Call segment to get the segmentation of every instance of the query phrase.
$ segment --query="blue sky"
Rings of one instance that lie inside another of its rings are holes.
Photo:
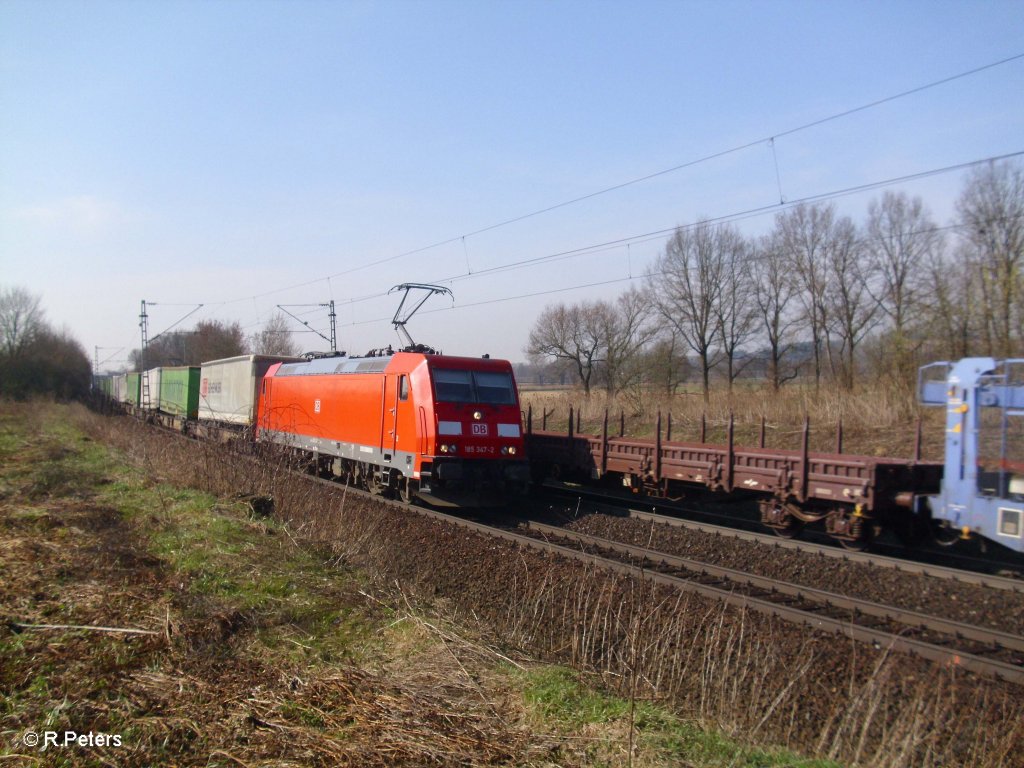
[[[195,316],[240,321],[251,333],[280,305],[337,301],[340,346],[356,353],[397,340],[388,322],[397,303],[385,292],[398,282],[451,280],[456,300],[435,299],[409,324],[413,337],[453,353],[521,358],[531,322],[547,302],[614,297],[642,274],[665,242],[660,236],[531,267],[486,274],[495,267],[763,206],[789,200],[1024,150],[1024,58],[788,136],[751,148],[478,234],[468,233],[1024,52],[1024,4],[1017,2],[241,2],[0,2],[0,284],[23,286],[42,295],[49,319],[105,358],[137,345],[139,301],[151,301],[151,335],[169,326],[194,303],[206,304]],[[963,175],[951,172],[896,187],[923,197],[940,223],[949,220]],[[840,210],[859,219],[878,191],[839,199]],[[752,235],[771,228],[771,212],[738,223]],[[317,309],[308,319],[323,329],[327,318]],[[443,241],[447,244],[399,258],[400,254]],[[301,336],[304,348],[320,347],[318,338]]]

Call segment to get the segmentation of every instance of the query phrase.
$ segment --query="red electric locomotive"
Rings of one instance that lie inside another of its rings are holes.
[[[526,491],[530,471],[525,459],[519,399],[509,361],[407,352],[386,355],[360,358],[334,357],[272,366],[263,379],[259,407],[257,439],[307,451],[317,459],[320,468],[379,493],[394,493],[409,501],[415,495],[437,504],[478,506],[504,503],[510,495]]]

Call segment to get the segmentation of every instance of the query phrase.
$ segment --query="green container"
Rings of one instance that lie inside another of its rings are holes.
[[[93,390],[108,399],[113,396],[113,377],[106,375],[94,375],[93,380]]]
[[[141,389],[141,375],[137,372],[130,372],[126,374],[127,388],[127,402],[134,405],[138,405],[140,401]]]
[[[161,371],[159,408],[162,412],[177,416],[184,416],[190,419],[195,419],[198,413],[199,397],[200,367],[164,367]]]

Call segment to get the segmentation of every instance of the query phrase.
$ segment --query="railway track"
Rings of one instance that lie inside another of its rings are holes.
[[[953,621],[722,567],[534,522],[528,521],[523,524],[530,536],[567,550],[581,552],[621,572],[632,572],[689,591],[693,591],[742,607],[882,647],[914,654],[940,663],[959,666],[983,674],[992,674],[1017,683],[1024,683],[1024,637]]]
[[[894,651],[913,654],[931,661],[1024,685],[1024,637],[929,616],[715,566],[530,521],[514,520],[502,526],[493,521],[481,522],[389,499],[350,487],[347,492],[504,541],[582,561],[613,571],[702,595],[736,606]],[[294,470],[288,470],[307,480],[337,491],[339,483]],[[261,461],[257,456],[245,456],[249,461]]]
[[[787,550],[804,552],[852,563],[859,563],[881,568],[1024,594],[1024,573],[1014,570],[1014,564],[995,565],[990,561],[959,554],[922,552],[908,553],[918,558],[898,557],[874,551],[856,551],[837,546],[834,542],[787,538],[757,530],[760,526],[755,522],[703,510],[683,509],[674,506],[665,508],[665,512],[640,510],[635,508],[635,500],[604,494],[580,487],[547,484],[544,490],[581,499],[587,499],[605,513],[624,515],[649,522],[687,529]],[[947,563],[959,563],[960,568],[935,562],[931,557],[940,557]],[[1009,576],[992,573],[993,569],[1014,574]],[[679,517],[680,512],[700,519]],[[652,509],[662,508],[652,501]]]
[[[1024,637],[779,581],[579,533],[533,521],[510,519],[503,524],[481,521],[381,497],[350,487],[348,492],[494,538],[592,564],[611,571],[648,580],[817,630],[843,636],[882,649],[912,654],[943,665],[958,667],[979,675],[995,677],[1024,686]],[[302,474],[312,482],[337,490],[337,482]]]
[[[919,574],[933,578],[958,582],[1024,594],[1024,579],[990,574],[866,552],[851,551],[830,545],[783,538],[776,535],[747,531],[720,525],[687,520],[658,513],[632,509],[627,509],[629,517],[658,524],[689,529],[724,537],[754,542],[781,549],[806,552],[853,563],[862,563],[910,574]]]

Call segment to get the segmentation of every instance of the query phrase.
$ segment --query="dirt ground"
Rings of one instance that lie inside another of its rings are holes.
[[[1022,741],[1019,692],[738,612],[609,575],[572,561],[543,556],[319,486],[214,446],[155,431],[129,418],[106,419],[64,409],[15,410],[0,406],[0,765],[286,765],[633,766],[834,768],[836,759],[884,768],[906,765],[1017,765]],[[37,747],[25,739],[47,731],[120,737],[121,744]],[[616,698],[583,686],[581,668],[621,694]],[[749,745],[759,739],[789,745],[819,759]],[[248,498],[257,493],[273,497],[273,515]]]
[[[0,761],[4,765],[457,765],[544,764],[559,742],[532,734],[521,706],[480,665],[480,654],[463,652],[416,620],[362,595],[354,578],[338,578],[276,526],[246,517],[247,507],[146,486],[145,478],[121,476],[110,466],[68,460],[81,447],[42,437],[25,441],[6,455],[0,511],[0,689],[4,696]],[[212,561],[182,570],[173,560],[153,553],[165,535],[187,537],[173,520],[177,512],[185,519],[203,508],[226,521],[214,530],[234,562],[225,565]],[[303,588],[281,586],[281,600],[253,600],[250,589],[210,587],[207,577],[267,579],[287,571],[303,573]],[[92,745],[38,747],[26,734],[92,734]],[[94,746],[106,736],[121,743]],[[106,627],[111,631],[78,629],[73,626]],[[56,461],[64,471],[47,471]]]
[[[0,404],[0,766],[616,766],[835,766],[737,742],[640,700],[632,702],[596,691],[573,669],[543,664],[498,638],[441,589],[430,606],[415,597],[431,592],[426,571],[409,571],[417,592],[399,578],[405,563],[430,562],[438,574],[460,543],[455,539],[422,541],[422,551],[387,552],[387,541],[366,547],[385,565],[373,578],[348,555],[366,543],[351,527],[331,536],[294,518],[270,516],[263,506],[232,492],[252,480],[252,463],[222,458],[215,447],[188,446],[130,420],[105,420],[65,406]],[[211,496],[172,479],[214,470],[228,492]],[[278,487],[279,503],[308,511],[321,502],[305,493]],[[332,501],[321,506],[334,525],[343,524]]]

